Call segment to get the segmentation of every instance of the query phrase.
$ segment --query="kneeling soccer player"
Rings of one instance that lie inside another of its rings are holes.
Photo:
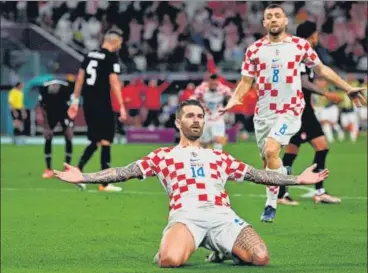
[[[205,111],[198,100],[188,100],[181,103],[176,113],[176,125],[180,132],[180,143],[174,147],[157,149],[145,157],[124,167],[107,169],[96,173],[81,173],[78,168],[67,165],[68,170],[63,172],[54,171],[57,178],[70,183],[110,183],[128,180],[134,178],[143,178],[156,175],[163,185],[169,196],[170,211],[168,224],[164,231],[159,251],[155,256],[155,260],[160,267],[178,267],[185,264],[195,250],[199,247],[204,247],[215,252],[208,257],[210,262],[220,262],[226,259],[234,258],[240,264],[265,265],[269,264],[269,257],[266,245],[261,238],[251,226],[237,215],[230,207],[229,197],[224,188],[226,180],[234,180],[240,182],[247,180],[260,184],[269,185],[285,185],[314,184],[328,177],[328,171],[324,170],[318,173],[313,173],[314,166],[307,169],[299,176],[289,176],[270,171],[258,170],[234,158],[225,152],[206,149],[200,147],[199,139],[203,132]]]

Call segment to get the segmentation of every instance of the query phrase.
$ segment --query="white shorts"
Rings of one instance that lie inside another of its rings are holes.
[[[301,116],[297,117],[289,115],[284,114],[275,116],[265,119],[254,118],[254,125],[257,144],[260,151],[261,158],[264,158],[264,154],[265,142],[268,137],[272,138],[279,142],[281,146],[285,146],[289,144],[291,137],[297,133],[301,127]]]
[[[354,111],[355,112],[341,113],[341,125],[345,128],[349,126],[350,124],[355,125],[359,125],[359,120],[358,113]]]
[[[331,123],[336,124],[338,121],[339,115],[339,111],[338,106],[334,105],[327,107],[323,108],[323,109],[320,113],[320,121],[328,121]]]
[[[163,237],[168,229],[176,223],[184,223],[193,236],[195,244],[195,248],[202,247],[215,251],[219,251],[223,253],[231,253],[234,244],[241,230],[250,225],[242,219],[230,208],[212,208],[210,209],[196,209],[198,210],[193,212],[181,211],[173,212],[169,218],[169,222],[163,232]]]
[[[203,133],[200,139],[200,142],[203,143],[210,143],[214,141],[215,137],[225,137],[226,135],[226,133],[225,122],[223,118],[220,119],[215,121],[206,121]]]

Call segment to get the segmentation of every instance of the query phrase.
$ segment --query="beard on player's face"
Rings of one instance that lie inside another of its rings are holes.
[[[202,136],[204,126],[199,122],[194,122],[190,124],[184,123],[186,122],[181,122],[181,130],[184,136],[189,140],[194,141],[198,139]]]
[[[268,33],[273,36],[277,36],[279,35],[285,31],[285,27],[277,27],[273,26],[275,27],[271,27],[268,29]]]

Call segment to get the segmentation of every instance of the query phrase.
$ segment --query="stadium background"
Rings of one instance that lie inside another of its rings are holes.
[[[40,179],[44,166],[42,151],[42,121],[37,106],[37,88],[32,88],[33,84],[52,77],[62,79],[71,74],[75,75],[84,54],[89,50],[97,48],[104,31],[115,25],[124,31],[124,44],[119,53],[123,70],[121,80],[131,88],[130,92],[136,93],[152,79],[170,83],[161,97],[161,127],[171,127],[170,121],[165,125],[175,108],[180,92],[184,91],[189,83],[199,84],[210,67],[216,65],[218,73],[232,84],[240,78],[240,67],[246,47],[265,34],[261,22],[264,8],[270,1],[251,2],[179,1],[164,2],[64,1],[1,1],[1,144],[11,143],[12,125],[7,100],[8,90],[18,81],[24,82],[25,104],[29,113],[26,125],[26,143],[35,144],[22,146],[4,145],[1,150],[2,210],[2,267],[5,272],[150,272],[157,270],[150,262],[156,250],[165,221],[166,201],[157,183],[150,182],[138,185],[132,182],[124,185],[123,197],[116,195],[83,195],[67,185]],[[362,131],[357,143],[352,144],[347,141],[331,144],[331,159],[327,162],[332,174],[327,183],[333,192],[343,197],[343,205],[336,207],[317,207],[308,199],[297,210],[282,206],[277,224],[271,227],[259,225],[259,215],[263,205],[264,189],[260,187],[236,185],[228,185],[233,206],[256,227],[269,246],[273,260],[268,272],[366,272],[367,193],[366,116],[362,115],[360,121]],[[341,75],[367,87],[367,55],[368,49],[367,2],[308,1],[304,2],[279,2],[289,15],[288,31],[294,35],[297,24],[307,19],[315,21],[321,31],[317,52],[324,63],[334,68]],[[239,131],[234,130],[234,143],[224,148],[246,162],[262,168],[252,136],[245,142],[237,139]],[[156,147],[151,145],[118,144],[113,147],[113,165],[121,165],[137,159]],[[200,267],[205,252],[200,250],[183,272],[193,272],[210,269],[214,272],[237,272],[242,269],[211,266]],[[299,171],[310,163],[313,157],[311,149],[303,147],[294,171]],[[82,111],[77,118],[75,143],[85,143],[85,124]],[[152,134],[151,143],[162,137],[160,129],[141,128],[142,135]],[[61,166],[62,146],[53,149],[55,167]],[[307,198],[310,191],[301,188],[294,190],[298,198]],[[94,158],[86,171],[98,170],[98,159]],[[80,156],[83,147],[77,145],[74,151],[73,162]],[[240,109],[241,115],[246,111],[247,120],[251,120],[251,110]],[[87,254],[88,262],[84,260],[86,243],[91,253]],[[228,124],[229,129],[234,128],[234,117]],[[142,124],[145,114],[142,98]],[[137,142],[149,142],[138,137]],[[261,272],[253,267],[250,272]],[[108,249],[101,255],[102,248]],[[132,125],[131,130],[139,130]],[[251,135],[252,125],[248,129]],[[115,240],[112,246],[108,243]]]

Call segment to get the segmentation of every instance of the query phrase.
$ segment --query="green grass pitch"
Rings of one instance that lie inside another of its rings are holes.
[[[348,142],[332,144],[327,164],[330,170],[330,176],[326,182],[327,191],[342,197],[342,205],[315,205],[311,199],[301,197],[308,190],[296,188],[291,189],[292,196],[302,202],[299,207],[279,206],[275,224],[262,224],[259,219],[265,202],[265,187],[250,183],[236,184],[230,181],[227,186],[234,210],[254,227],[264,239],[270,252],[270,265],[263,268],[233,266],[230,262],[220,265],[203,263],[208,250],[199,249],[190,259],[187,265],[179,269],[160,269],[151,261],[157,251],[168,212],[167,198],[157,179],[150,178],[144,182],[133,180],[121,185],[125,190],[121,193],[98,193],[94,184],[85,192],[80,192],[73,186],[54,179],[47,180],[40,178],[44,167],[43,146],[3,146],[1,150],[1,265],[3,273],[81,273],[104,272],[109,273],[132,272],[209,272],[213,273],[242,272],[298,273],[347,272],[356,273],[367,272],[367,156],[366,137],[361,137],[356,145]],[[150,145],[114,145],[112,159],[112,166],[124,165],[145,155],[158,146]],[[250,142],[228,145],[225,149],[238,158],[257,167],[262,166],[255,143]],[[313,150],[306,144],[296,162],[294,172],[299,172],[313,161]],[[61,169],[63,160],[63,146],[53,146],[53,168]],[[85,171],[95,171],[99,169],[99,152],[87,166]],[[75,146],[73,162],[75,164],[82,152],[83,146]]]

